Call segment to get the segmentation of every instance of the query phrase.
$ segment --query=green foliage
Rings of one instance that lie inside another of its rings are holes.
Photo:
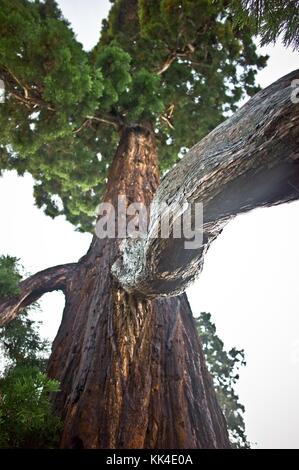
[[[141,70],[147,70],[152,76],[153,85],[147,86],[148,81],[144,80],[145,86],[134,89],[134,78],[124,97],[120,97],[119,104],[122,118],[131,117],[130,111],[143,93],[141,104],[133,114],[133,120],[150,120],[154,125],[159,146],[160,161],[162,170],[166,170],[177,161],[179,155],[195,143],[222,121],[224,112],[234,111],[244,91],[251,95],[257,91],[254,81],[256,71],[265,65],[266,58],[257,56],[255,47],[249,29],[241,31],[234,27],[231,11],[226,7],[226,1],[212,0],[163,0],[154,2],[142,0],[116,0],[113,4],[108,20],[103,23],[102,37],[98,46],[92,51],[95,55],[106,45],[118,43],[131,57],[132,72],[133,78]],[[152,100],[151,89],[158,103],[151,107]],[[155,85],[154,78],[159,78]]]
[[[261,36],[261,44],[264,45],[274,42],[281,36],[284,45],[287,47],[291,46],[294,50],[299,48],[299,0],[241,0],[241,2],[237,1],[233,2],[236,12],[236,18],[239,26],[251,27],[251,29]]]
[[[89,114],[93,114],[98,105],[98,101],[103,92],[103,78],[100,71],[90,64],[87,55],[62,16],[55,2],[51,0],[30,2],[25,0],[2,0],[0,12],[0,74],[5,83],[6,99],[0,108],[0,169],[16,169],[21,176],[27,169],[37,181],[36,200],[38,206],[44,208],[47,214],[53,217],[63,213],[72,215],[76,224],[76,215],[82,212],[82,222],[86,214],[90,219],[97,202],[90,203],[90,194],[83,197],[84,201],[79,201],[80,181],[90,191],[97,188],[98,184],[102,179],[96,154],[87,142],[79,139],[74,131],[78,128]],[[58,195],[61,200],[62,208],[56,203]]]
[[[203,312],[199,317],[195,319],[197,329],[201,339],[208,368],[212,376],[218,400],[226,419],[232,445],[238,448],[249,448],[249,444],[245,432],[245,424],[243,416],[245,409],[243,405],[239,402],[239,398],[234,389],[239,377],[238,371],[240,367],[246,365],[244,358],[244,351],[233,348],[229,351],[225,351],[223,341],[217,336],[215,324],[211,320],[211,314]]]
[[[15,295],[19,292],[18,285],[21,279],[21,276],[19,272],[18,259],[8,256],[0,256],[0,298],[4,298],[3,299],[11,297]]]
[[[28,311],[23,311],[12,321],[4,327],[0,328],[1,363],[2,373],[0,379],[0,447],[55,447],[58,442],[59,433],[61,429],[61,421],[53,412],[49,399],[49,393],[54,393],[58,391],[59,383],[48,378],[45,371],[49,347],[48,341],[40,338],[38,323],[30,319]],[[0,261],[0,298],[17,293],[17,285],[21,278],[18,262],[15,258],[1,256]]]
[[[0,447],[7,447],[36,448],[49,447],[53,447],[57,445],[57,438],[61,429],[61,421],[53,414],[49,400],[49,393],[58,391],[58,382],[50,379],[36,367],[28,366],[19,366],[10,370],[4,378],[0,380]]]
[[[124,114],[129,122],[138,122],[155,121],[156,116],[163,112],[164,107],[162,98],[160,94],[160,80],[157,75],[143,68],[137,71],[132,79],[132,83],[128,93],[126,93],[121,103],[124,109]]]
[[[15,169],[21,175],[28,170],[36,181],[34,193],[37,205],[53,218],[62,214],[80,230],[92,230],[95,209],[105,186],[109,166],[115,152],[119,138],[119,132],[123,125],[148,123],[154,129],[159,147],[160,165],[163,171],[169,169],[185,151],[221,122],[226,112],[234,111],[244,92],[251,94],[256,93],[255,76],[257,69],[265,66],[265,57],[258,57],[249,28],[234,26],[232,11],[225,0],[117,0],[113,2],[109,18],[103,22],[101,40],[89,54],[82,49],[54,0],[2,0],[0,15],[0,76],[5,82],[6,100],[0,107],[0,170]]]
[[[8,364],[7,368],[9,369],[16,366],[36,366],[43,370],[44,370],[46,362],[46,357],[49,351],[49,342],[40,338],[39,331],[39,326],[38,322],[34,321],[29,318],[29,312],[24,310],[14,320],[7,324],[4,328],[0,328],[0,341],[3,346],[3,350],[2,359]],[[32,311],[31,307],[30,314]]]
[[[100,106],[103,111],[109,112],[112,106],[117,106],[120,96],[125,93],[132,80],[130,72],[130,64],[131,60],[130,55],[126,53],[116,44],[112,43],[105,48],[101,48],[95,58],[95,64],[102,72],[105,83],[103,95],[100,100]]]

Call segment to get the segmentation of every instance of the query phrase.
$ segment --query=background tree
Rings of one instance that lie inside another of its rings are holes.
[[[25,310],[9,324],[0,329],[1,362],[0,387],[0,447],[50,447],[58,445],[61,422],[54,414],[49,399],[49,393],[58,391],[58,382],[48,378],[45,372],[47,360],[49,353],[49,343],[39,337],[38,324],[29,318],[30,312]],[[0,256],[0,296],[4,298],[18,292],[18,285],[21,278],[20,269],[16,258]]]
[[[249,448],[250,446],[246,436],[244,419],[243,414],[245,410],[244,406],[239,402],[239,398],[234,389],[235,385],[239,379],[239,368],[246,365],[244,351],[233,348],[229,351],[225,351],[223,341],[217,336],[215,324],[212,322],[210,313],[203,312],[195,320],[197,329],[202,341],[203,349],[208,369],[212,376],[218,400],[226,419],[232,445],[238,448]]]
[[[299,48],[299,0],[242,0],[233,2],[237,13],[236,20],[240,28],[243,24],[246,28],[250,27],[257,34],[261,35],[261,45],[266,45],[277,40],[281,36],[283,44],[287,47]]]
[[[167,196],[190,189],[177,176],[194,174],[192,185],[195,194],[200,186],[213,204],[222,189],[239,189],[220,200],[237,202],[232,209],[228,203],[221,215],[217,231],[218,212],[209,222],[200,254],[204,254],[210,242],[219,232],[225,218],[251,207],[287,201],[295,197],[294,180],[296,132],[296,116],[286,97],[290,78],[278,82],[247,106],[249,122],[244,111],[218,128],[202,144],[208,153],[186,169],[183,157],[186,149],[222,121],[226,112],[233,111],[244,90],[250,94],[255,92],[254,76],[257,69],[265,64],[265,58],[257,56],[250,29],[234,27],[231,10],[226,1],[203,0],[193,1],[163,0],[155,2],[118,0],[114,2],[108,20],[104,22],[100,42],[90,54],[84,53],[53,0],[31,2],[22,0],[3,1],[1,9],[0,50],[1,76],[6,86],[6,101],[1,108],[1,168],[31,173],[35,180],[36,203],[52,216],[62,213],[80,230],[91,229],[94,210],[100,199],[117,207],[117,195],[126,195],[128,204],[137,201],[149,206],[155,194]],[[152,300],[142,289],[123,289],[118,276],[112,276],[111,268],[121,255],[120,240],[94,237],[89,250],[78,262],[47,269],[21,282],[19,295],[0,301],[1,323],[8,322],[44,293],[59,289],[65,293],[66,305],[48,366],[49,376],[59,380],[61,389],[53,399],[55,409],[64,421],[61,446],[76,448],[217,448],[230,446],[225,420],[218,404],[186,295]],[[194,253],[182,256],[182,246],[158,260],[159,272],[151,287],[155,297],[176,292],[171,275],[187,282],[189,278],[179,273],[183,259],[190,266]],[[160,170],[166,170],[180,160],[174,171],[165,176],[158,191]],[[272,141],[279,144],[260,159],[264,143],[270,146]],[[281,174],[290,177],[291,184],[279,185]],[[261,178],[252,185],[252,176],[260,171]],[[131,265],[132,275],[143,255]],[[295,155],[291,163],[284,161],[290,153]],[[266,179],[277,182],[269,188]],[[241,147],[248,144],[251,154]]]

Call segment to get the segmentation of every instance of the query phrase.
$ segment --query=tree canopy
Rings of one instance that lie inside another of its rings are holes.
[[[255,76],[257,69],[265,66],[266,58],[257,55],[250,28],[234,26],[232,11],[225,0],[164,0],[152,2],[140,0],[114,0],[108,19],[104,21],[100,41],[91,52],[84,51],[54,0],[37,1],[21,0],[2,0],[0,15],[0,77],[5,83],[6,100],[0,107],[0,170],[15,170],[21,175],[28,171],[35,180],[34,192],[36,204],[52,217],[62,214],[80,230],[91,230],[96,207],[106,182],[107,172],[119,139],[119,132],[125,124],[137,123],[150,125],[156,134],[162,171],[171,167],[186,150],[221,122],[225,114],[234,110],[244,91],[250,95],[256,93]]]

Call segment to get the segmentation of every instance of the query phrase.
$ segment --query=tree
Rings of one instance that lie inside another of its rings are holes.
[[[223,119],[223,112],[236,109],[236,103],[241,97],[243,89],[250,94],[255,94],[254,76],[257,68],[265,66],[265,58],[257,56],[249,31],[243,32],[236,37],[230,12],[225,9],[225,2],[205,0],[185,2],[181,12],[180,1],[158,2],[158,9],[147,2],[134,0],[114,2],[108,21],[104,22],[101,40],[90,54],[85,54],[54,1],[32,2],[25,0],[4,0],[1,5],[0,20],[1,27],[0,72],[5,84],[7,98],[0,110],[0,169],[15,169],[21,175],[28,170],[36,180],[34,192],[37,205],[52,217],[63,214],[81,230],[90,230],[94,221],[95,211],[104,189],[109,167],[119,142],[119,132],[131,123],[149,124],[155,132],[155,139],[159,148],[159,163],[162,170],[167,169],[178,160],[178,155],[212,129]],[[201,116],[200,125],[195,124],[195,116]]]
[[[94,237],[88,252],[79,262],[47,269],[21,282],[19,294],[0,303],[2,325],[9,321],[44,293],[59,289],[65,293],[66,303],[60,328],[53,345],[47,373],[61,383],[61,390],[52,401],[64,422],[60,446],[76,448],[217,448],[230,446],[225,420],[218,404],[186,295],[167,297],[183,291],[200,266],[208,244],[217,236],[225,222],[238,212],[261,205],[288,201],[298,197],[294,188],[298,174],[296,143],[298,136],[295,109],[287,101],[292,76],[280,81],[208,136],[188,155],[182,158],[190,146],[221,122],[226,111],[233,111],[244,89],[249,93],[255,93],[254,76],[256,68],[264,65],[266,59],[257,57],[250,31],[234,29],[231,11],[224,1],[160,1],[156,3],[133,0],[114,2],[99,43],[90,54],[84,54],[52,0],[32,3],[18,0],[13,15],[10,1],[1,12],[0,55],[7,96],[2,112],[2,167],[32,174],[37,182],[35,192],[37,204],[53,216],[62,211],[81,231],[91,227],[92,213],[100,198],[118,208],[118,195],[126,195],[127,203],[140,202],[149,207],[151,200],[170,199],[176,210],[184,192],[192,204],[203,190],[208,206],[203,245],[200,250],[183,250],[182,240],[159,239],[127,240]],[[177,165],[159,182],[160,173],[179,161]],[[217,212],[217,196],[222,192],[226,195]],[[280,184],[283,176],[290,178],[290,184]],[[246,160],[246,145],[254,157]],[[155,218],[149,222],[154,227],[158,222]],[[278,147],[272,153],[271,141]],[[264,184],[275,176],[273,184]]]
[[[282,1],[278,0],[241,0],[241,2],[237,1],[233,2],[237,14],[236,17],[239,26],[246,25],[246,27],[254,28],[255,32],[261,36],[261,44],[264,45],[275,42],[281,35],[283,43],[286,47],[291,46],[297,50],[299,46],[299,0],[286,0]]]
[[[61,428],[61,421],[53,412],[48,393],[55,393],[59,390],[57,381],[49,379],[45,373],[46,363],[46,358],[48,354],[48,342],[40,338],[37,324],[29,318],[29,311],[23,310],[18,317],[0,330],[0,343],[2,350],[1,362],[4,369],[0,376],[0,447],[51,447],[57,445]],[[0,256],[0,292],[2,299],[18,291],[18,282],[21,277],[18,262],[15,258]]]
[[[233,446],[239,448],[250,448],[245,431],[245,424],[243,416],[245,409],[243,405],[239,402],[239,398],[234,389],[234,387],[239,378],[238,370],[242,366],[246,365],[244,354],[244,350],[238,350],[234,347],[229,351],[225,351],[223,341],[216,335],[216,326],[211,320],[211,313],[202,312],[199,317],[195,319],[198,333],[201,338],[208,369],[212,376],[217,396],[218,401],[223,411],[227,422],[230,438]]]

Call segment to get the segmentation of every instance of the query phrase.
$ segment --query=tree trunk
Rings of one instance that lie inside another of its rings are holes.
[[[54,343],[48,369],[49,375],[61,382],[61,392],[54,397],[54,406],[65,422],[60,446],[70,448],[221,448],[230,447],[225,421],[216,399],[211,380],[206,368],[201,346],[194,324],[191,311],[185,294],[175,298],[155,300],[141,299],[124,291],[111,274],[111,266],[119,254],[119,240],[94,238],[89,251],[74,268],[73,275],[65,290],[66,302],[61,325]],[[135,126],[124,130],[110,173],[105,200],[117,206],[117,195],[126,195],[128,202],[144,202],[148,207],[159,184],[159,175],[154,137],[146,127]]]

